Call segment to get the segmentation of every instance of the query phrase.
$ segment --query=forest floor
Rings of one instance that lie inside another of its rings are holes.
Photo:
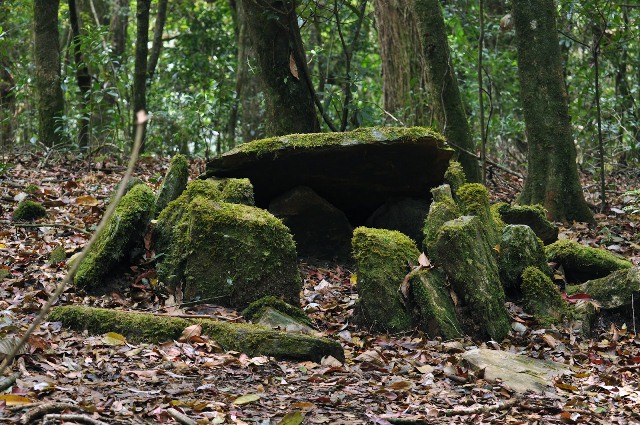
[[[11,373],[18,374],[16,383],[0,397],[0,423],[19,423],[23,414],[63,413],[80,415],[67,417],[66,423],[176,423],[175,410],[199,424],[294,424],[485,423],[508,424],[561,423],[640,424],[640,339],[633,323],[602,322],[590,339],[583,338],[568,324],[541,331],[514,302],[508,305],[514,320],[528,326],[527,332],[514,332],[502,342],[430,340],[418,332],[404,335],[373,334],[352,324],[351,316],[357,295],[351,277],[354,270],[351,266],[299,263],[304,278],[303,307],[312,304],[311,315],[318,330],[344,345],[347,361],[342,364],[331,358],[321,363],[285,361],[233,352],[221,352],[213,341],[186,343],[171,341],[158,345],[126,343],[110,335],[90,335],[61,328],[59,323],[44,322],[30,340],[29,351],[12,364]],[[108,199],[125,168],[113,162],[87,163],[61,157],[45,157],[24,154],[10,158],[11,167],[0,168],[0,274],[0,336],[9,339],[24,331],[66,272],[65,263],[50,262],[50,253],[61,245],[69,256],[79,251],[91,236],[81,230],[90,230],[98,223]],[[489,383],[460,364],[456,354],[477,345],[570,364],[575,373],[555,380],[556,395],[518,395],[502,383]],[[561,237],[574,239],[591,246],[601,246],[640,264],[639,215],[622,209],[639,201],[624,192],[639,188],[639,174],[621,172],[609,178],[609,209],[596,215],[597,225],[575,223],[561,228]],[[132,266],[127,275],[129,290],[96,299],[69,287],[58,302],[149,311],[162,311],[158,295],[149,284],[149,265]],[[10,219],[18,201],[27,197],[45,205],[49,215],[31,227],[16,225]],[[496,200],[513,201],[523,182],[507,174],[495,173],[488,186]],[[157,188],[169,162],[145,157],[137,164],[136,175]],[[212,315],[220,320],[240,322],[244,319],[236,311],[210,306],[198,306],[182,311]],[[584,175],[587,200],[597,205],[596,183]],[[203,171],[204,162],[192,162],[193,177]],[[0,340],[0,356],[6,348]]]

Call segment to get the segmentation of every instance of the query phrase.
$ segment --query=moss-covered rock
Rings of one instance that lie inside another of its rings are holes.
[[[143,342],[156,343],[178,339],[185,328],[194,324],[201,324],[202,334],[211,338],[228,351],[240,351],[252,356],[263,355],[285,358],[319,361],[323,357],[331,355],[340,361],[344,361],[344,353],[340,344],[332,340],[298,334],[290,334],[265,328],[257,325],[222,322],[205,319],[187,319],[132,312],[127,312],[81,306],[63,306],[54,308],[49,316],[48,320],[62,322],[64,326],[78,330],[87,330],[92,334],[101,334],[109,332],[118,332],[133,342]]]
[[[209,200],[237,203],[242,203],[246,205],[253,205],[253,200],[251,184],[247,179],[208,179],[206,180],[195,180],[188,183],[185,189],[179,197],[169,203],[160,213],[153,232],[154,248],[157,253],[166,253],[170,243],[174,238],[173,233],[175,228],[186,213],[189,205],[195,198],[199,196]]]
[[[131,177],[126,181],[125,186],[125,188],[122,196],[126,195],[134,186],[141,184],[146,184],[143,180],[138,177],[133,176],[135,177]],[[108,199],[108,202],[112,202],[111,201],[117,192],[119,188],[122,183],[122,181],[115,186]]]
[[[105,226],[85,258],[79,266],[74,279],[76,285],[89,291],[106,290],[105,278],[114,272],[116,268],[126,262],[134,251],[142,245],[143,236],[150,220],[155,202],[155,197],[152,190],[147,185],[136,185],[121,199],[116,208],[114,214],[110,217]]]
[[[492,252],[493,248],[487,241],[487,237],[479,218],[472,216],[465,216],[446,222],[439,230],[436,241],[431,252],[431,259],[446,272],[453,289],[464,304],[464,318],[459,318],[470,334],[478,338],[484,338],[488,336],[498,341],[503,339],[509,331],[510,327],[509,316],[504,304],[505,296],[499,277],[498,267]]]
[[[553,282],[549,276],[536,267],[526,267],[522,274],[522,290],[525,307],[528,311],[534,315],[539,322],[545,325],[558,322],[566,311],[566,305],[558,288]]]
[[[489,194],[487,189],[483,184],[477,183],[467,183],[460,187],[456,193],[459,206],[463,215],[474,216],[478,217],[484,230],[487,234],[487,240],[493,247],[499,242],[502,231],[502,227],[495,219],[491,211],[489,201]]]
[[[551,270],[547,263],[542,242],[528,225],[507,225],[503,231],[498,254],[498,266],[502,282],[506,291],[515,294],[519,293],[522,275],[524,269],[530,266],[534,266],[549,276],[551,276]]]
[[[456,195],[457,197],[457,192],[463,185],[467,183],[467,179],[462,166],[459,162],[455,161],[450,161],[449,165],[444,175],[444,180],[451,188],[452,193],[455,199]]]
[[[558,228],[546,218],[546,211],[543,206],[538,204],[521,206],[517,205],[510,205],[506,203],[495,204],[495,209],[503,221],[507,224],[521,224],[529,226],[545,245],[555,242],[558,238]]]
[[[24,200],[18,204],[13,214],[13,221],[19,222],[22,221],[31,221],[40,218],[44,217],[47,215],[45,207],[40,204],[40,203],[29,200]]]
[[[458,338],[464,336],[461,325],[458,321],[453,303],[449,292],[446,286],[446,279],[443,273],[435,269],[425,269],[412,272],[409,282],[411,290],[412,301],[418,313],[416,320],[419,324],[419,327],[423,330],[431,337],[439,336],[448,339]]]
[[[286,227],[275,217],[266,211],[250,206],[215,201],[197,196],[187,207],[181,218],[176,224],[166,258],[158,267],[159,278],[173,288],[181,286],[185,301],[212,300],[221,305],[243,308],[252,302],[269,295],[279,297],[291,304],[298,305],[301,281],[297,267],[295,244]]]
[[[431,205],[424,224],[423,231],[424,238],[422,244],[423,250],[430,255],[433,250],[433,247],[436,241],[438,232],[444,223],[457,218],[461,215],[460,209],[458,207],[451,197],[438,196],[436,201],[436,197],[434,195],[434,201]]]
[[[359,227],[354,230],[352,242],[353,255],[356,262],[357,274],[357,287],[359,298],[356,308],[356,318],[362,324],[375,329],[392,332],[398,332],[410,330],[412,326],[411,315],[402,300],[399,288],[410,269],[408,264],[416,262],[420,254],[413,241],[407,236],[397,231]]]
[[[549,262],[554,262],[562,265],[568,282],[582,282],[603,277],[615,271],[629,268],[633,266],[629,261],[625,260],[606,250],[584,246],[574,241],[566,240],[560,240],[545,247],[545,253]]]
[[[245,319],[250,321],[264,309],[267,307],[273,308],[301,322],[310,326],[312,325],[312,321],[301,308],[287,303],[280,299],[273,296],[267,296],[251,303],[242,313]]]
[[[616,271],[602,278],[591,280],[579,285],[568,285],[566,288],[567,294],[571,295],[577,293],[585,293],[589,295],[599,303],[604,310],[611,310],[621,308],[630,308],[635,300],[637,304],[639,300],[637,295],[640,291],[640,267],[634,267]]]
[[[158,191],[156,201],[155,216],[157,217],[160,213],[169,203],[177,198],[185,189],[188,181],[189,173],[189,165],[185,156],[177,153],[172,159],[166,174]]]

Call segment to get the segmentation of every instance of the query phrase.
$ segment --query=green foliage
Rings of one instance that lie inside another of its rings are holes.
[[[44,217],[46,216],[46,209],[39,203],[30,200],[26,200],[19,203],[15,210],[13,214],[13,221],[29,221]]]

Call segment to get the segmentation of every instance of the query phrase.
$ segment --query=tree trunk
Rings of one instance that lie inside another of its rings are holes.
[[[152,46],[149,58],[148,67],[148,78],[150,82],[152,80],[157,66],[162,46],[162,37],[167,15],[168,0],[158,0],[158,9],[155,22],[154,32]]]
[[[375,12],[382,65],[384,110],[389,113],[406,125],[411,126],[425,123],[427,118],[426,81],[420,36],[416,20],[409,3],[404,0],[375,0]],[[396,122],[389,117],[387,121],[391,123]]]
[[[112,54],[115,66],[120,67],[126,47],[129,9],[129,0],[113,0],[112,6],[110,27],[112,47]]]
[[[15,98],[14,94],[15,80],[9,71],[10,67],[9,57],[0,59],[0,149],[4,150],[5,147],[13,144],[14,138],[14,128],[13,123],[15,112]]]
[[[295,133],[307,133],[320,131],[311,90],[311,81],[308,71],[295,11],[295,0],[241,0],[237,2],[244,12],[237,16],[246,26],[251,45],[254,49],[260,88],[265,100],[265,112],[264,123],[266,136],[274,136]]]
[[[63,143],[63,133],[60,129],[60,120],[64,114],[64,103],[61,85],[60,56],[58,21],[59,0],[34,0],[33,6],[34,14],[34,50],[35,72],[35,85],[38,96],[39,141],[49,148]]]
[[[430,94],[432,110],[439,129],[458,152],[458,159],[462,165],[468,180],[474,182],[480,181],[480,169],[474,151],[474,144],[460,95],[456,77],[452,63],[442,11],[438,0],[414,0],[415,15],[418,21],[418,28],[420,32],[427,79],[427,86]]]
[[[562,68],[560,51],[556,27],[556,14],[554,0],[513,0],[513,14],[516,33],[518,66],[521,89],[520,95],[524,113],[528,146],[528,175],[518,202],[525,204],[541,204],[546,208],[551,219],[557,221],[573,220],[582,221],[593,221],[593,216],[585,201],[579,179],[576,163],[576,150],[574,145]]]
[[[81,110],[82,115],[78,124],[79,129],[78,136],[78,146],[81,148],[87,148],[89,145],[89,133],[91,118],[93,118],[89,116],[88,105],[89,92],[91,88],[91,76],[88,68],[83,58],[81,46],[80,31],[80,24],[75,0],[68,0],[69,16],[73,37],[74,58],[76,66],[76,78],[80,93],[79,109]]]
[[[146,110],[146,97],[148,50],[149,12],[151,0],[137,0],[137,8],[136,15],[137,25],[135,55],[134,77],[133,88],[133,129],[132,134],[135,134],[137,112],[141,110]],[[145,147],[144,136],[143,132],[143,142],[140,151],[143,152]],[[146,131],[146,124],[143,124],[143,131]]]

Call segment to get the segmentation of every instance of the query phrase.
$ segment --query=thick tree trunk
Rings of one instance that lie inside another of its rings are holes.
[[[431,107],[439,129],[458,152],[458,160],[462,165],[468,180],[474,182],[481,181],[480,168],[474,152],[474,144],[460,95],[456,77],[452,63],[442,11],[438,0],[413,0],[414,4],[415,15],[418,21],[418,28],[420,32],[423,52],[426,68],[427,84],[431,100]]]
[[[425,68],[417,23],[410,4],[405,0],[375,0],[375,12],[382,65],[384,110],[409,126],[423,124],[427,118],[426,79],[424,72]],[[396,122],[388,116],[387,122],[392,123]]]
[[[156,17],[153,38],[151,51],[149,56],[148,67],[148,78],[150,82],[152,80],[157,66],[162,46],[162,37],[167,15],[168,0],[158,0],[158,9]]]
[[[122,59],[125,52],[127,39],[128,18],[129,12],[129,0],[113,0],[111,14],[110,29],[111,33],[112,53],[115,66],[119,67],[122,62]]]
[[[14,138],[14,128],[13,123],[15,112],[15,98],[14,93],[15,81],[9,70],[10,68],[9,57],[0,59],[0,149],[4,150],[5,147],[13,144]]]
[[[319,132],[319,126],[310,85],[311,81],[309,76],[295,11],[295,0],[241,0],[237,2],[243,11],[238,17],[246,26],[250,42],[254,50],[260,88],[265,100],[265,111],[264,124],[266,137],[296,133]]]
[[[33,0],[34,16],[34,50],[35,72],[35,85],[38,96],[39,141],[46,146],[51,147],[61,144],[63,140],[63,132],[59,131],[60,121],[64,114],[64,106],[63,93],[61,87],[60,56],[58,21],[59,0]]]
[[[137,8],[136,13],[137,27],[135,53],[134,80],[133,85],[133,129],[132,133],[135,134],[136,120],[136,113],[141,110],[146,110],[146,90],[147,80],[148,46],[149,16],[151,0],[137,0]],[[143,143],[140,152],[144,151],[145,144],[143,139]],[[142,127],[146,130],[146,124]]]
[[[567,95],[564,82],[560,51],[556,28],[556,14],[554,0],[513,0],[513,14],[516,33],[518,64],[521,91],[520,95],[524,112],[528,145],[528,175],[518,202],[525,204],[541,204],[546,208],[551,219],[558,221],[572,220],[583,221],[593,221],[593,216],[585,201],[579,179],[576,163],[576,153],[568,110]]]
[[[83,114],[89,114],[88,105],[89,92],[91,88],[91,76],[88,68],[83,58],[81,46],[80,31],[80,23],[75,0],[68,0],[69,16],[73,37],[74,58],[76,66],[76,78],[78,86],[80,90],[80,96],[79,107]],[[81,148],[87,148],[89,145],[89,134],[91,117],[82,116],[78,125],[79,129],[78,136],[78,146]]]

